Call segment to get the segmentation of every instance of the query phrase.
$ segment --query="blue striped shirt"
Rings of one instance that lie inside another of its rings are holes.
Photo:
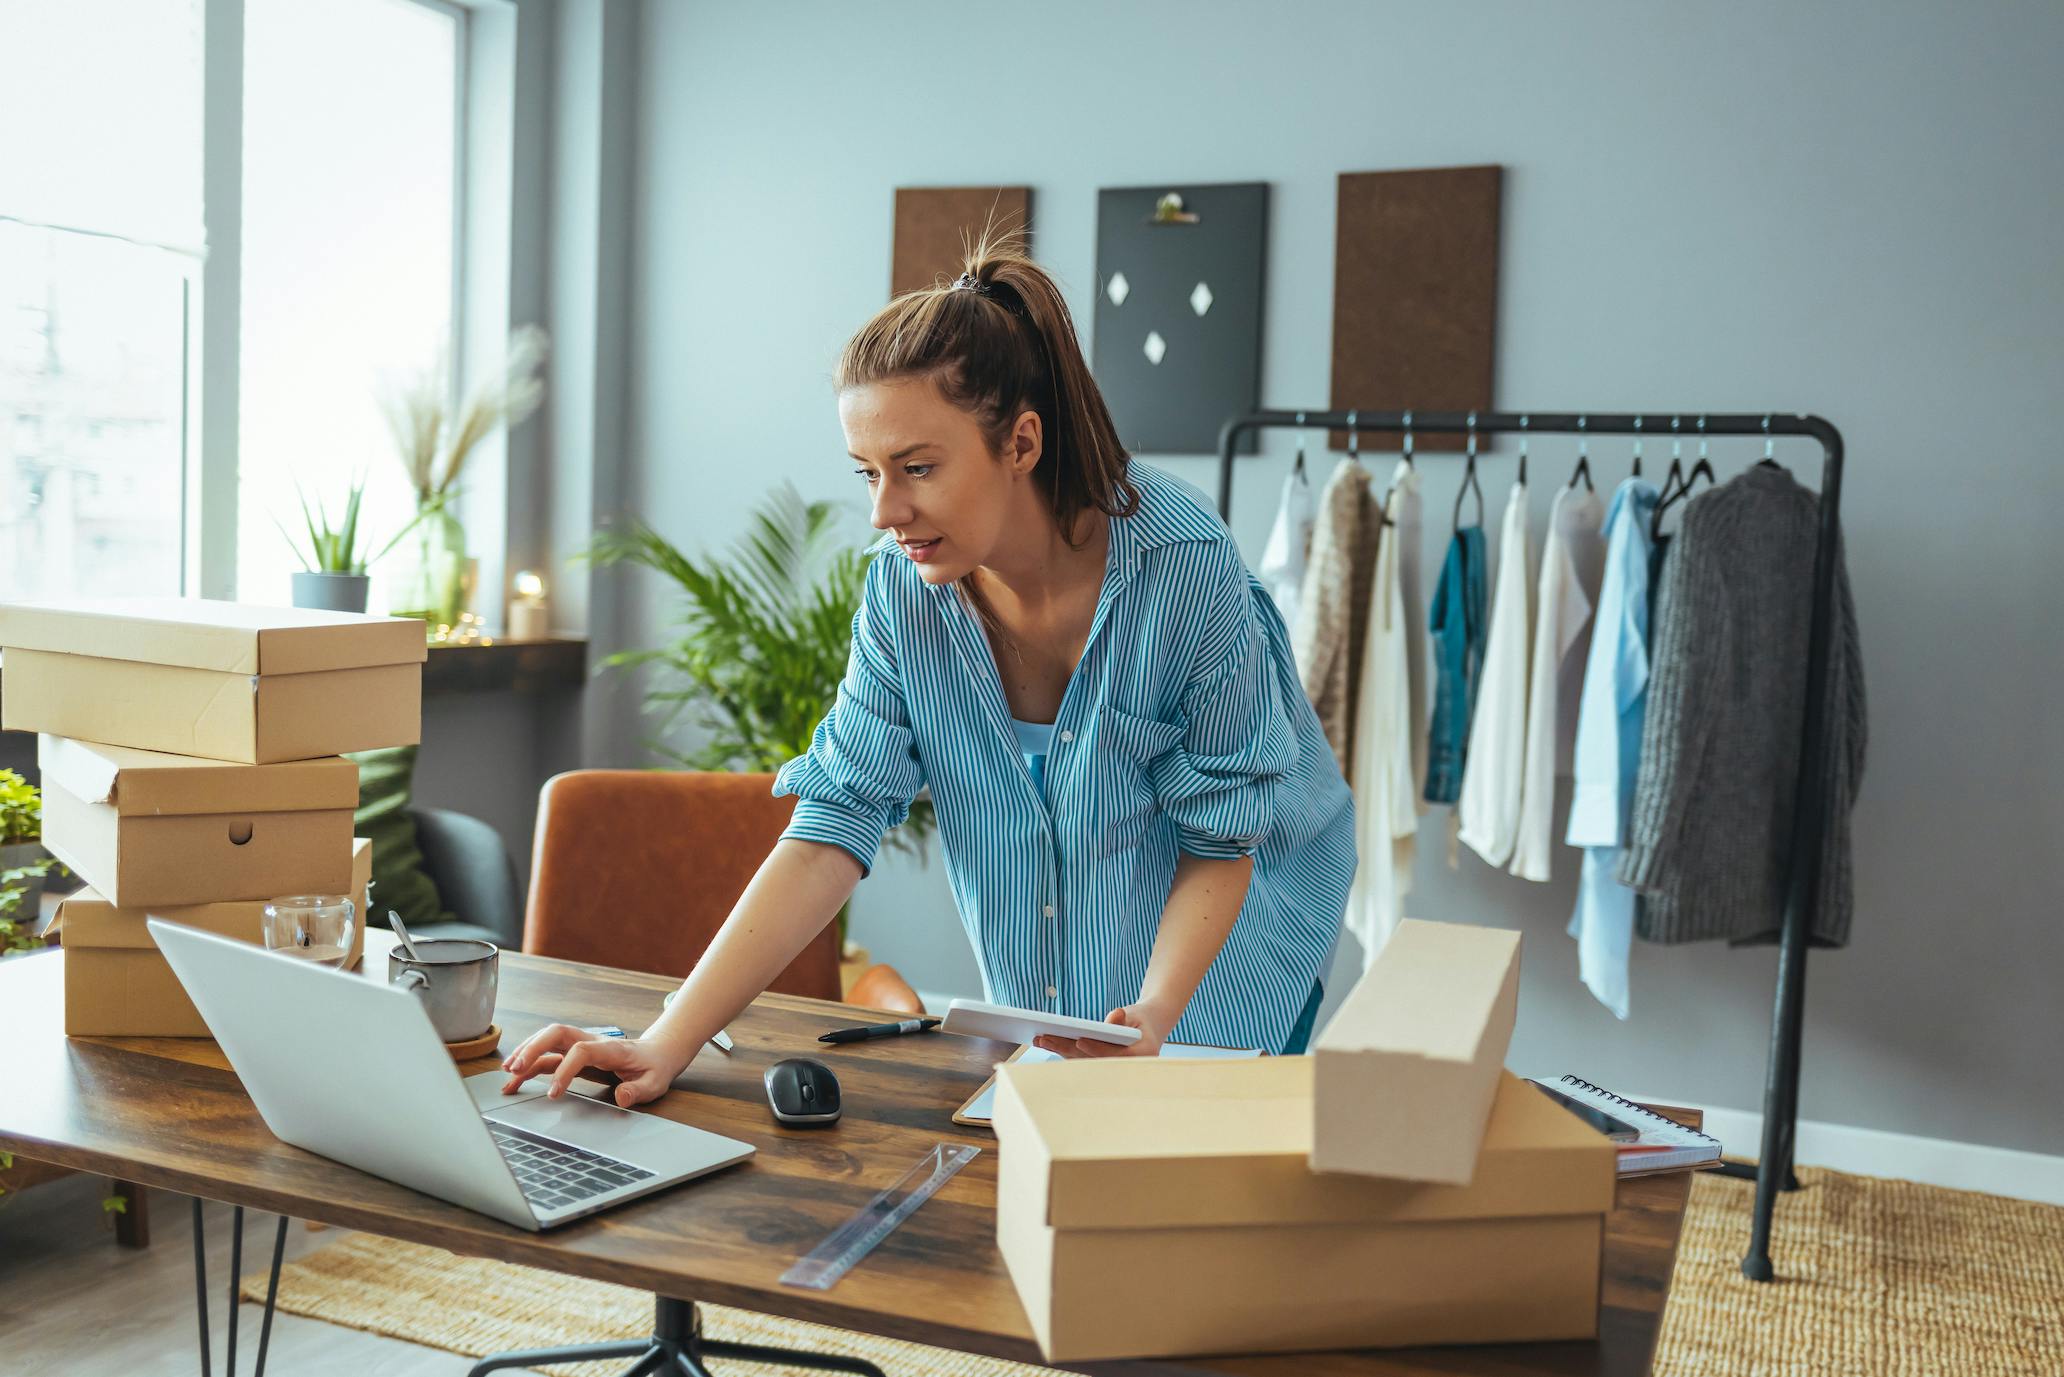
[[[1282,1049],[1338,936],[1355,861],[1351,795],[1298,680],[1281,618],[1213,510],[1186,484],[1137,463],[1129,471],[1142,499],[1134,516],[1111,518],[1106,575],[1085,648],[1056,715],[1042,792],[1028,770],[984,632],[958,586],[929,586],[889,539],[879,544],[855,618],[848,672],[807,753],[783,766],[774,791],[799,798],[787,836],[838,845],[870,869],[885,829],[902,821],[920,788],[930,785],[951,886],[993,1002],[1096,1019],[1137,1000],[1180,852],[1218,859],[1254,855],[1252,881],[1237,923],[1170,1036],[1175,1041]]]

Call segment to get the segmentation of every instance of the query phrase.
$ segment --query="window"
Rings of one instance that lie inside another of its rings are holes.
[[[461,12],[413,0],[246,0],[237,596],[246,601],[285,602],[298,561],[280,526],[304,542],[300,494],[338,518],[354,478],[367,482],[361,521],[375,554],[413,515],[413,500],[381,402],[404,374],[441,365],[452,354]],[[371,609],[385,606],[376,567]]]
[[[115,0],[70,0],[69,4],[11,6],[0,54],[0,598],[181,592],[188,488],[189,302],[201,262],[201,0],[134,6]]]

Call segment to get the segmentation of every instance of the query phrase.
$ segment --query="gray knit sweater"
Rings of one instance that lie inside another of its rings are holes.
[[[1819,498],[1777,466],[1759,465],[1690,502],[1664,559],[1650,640],[1651,676],[1632,817],[1617,876],[1642,894],[1636,932],[1649,941],[1774,941],[1780,933],[1786,899],[1803,720]],[[1821,895],[1810,936],[1817,945],[1843,945],[1848,939],[1853,908],[1850,813],[1862,774],[1866,729],[1862,665],[1850,586],[1838,546],[1836,623],[1831,643]]]

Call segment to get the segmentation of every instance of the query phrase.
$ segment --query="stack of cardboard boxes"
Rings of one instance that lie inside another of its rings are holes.
[[[266,899],[296,894],[346,894],[359,915],[346,966],[362,955],[371,844],[352,835],[359,775],[343,752],[419,742],[424,633],[421,621],[185,599],[115,599],[0,605],[0,728],[37,732],[44,801],[43,844],[88,885],[62,902],[58,920],[65,951],[65,1029],[70,1035],[207,1036],[207,1029],[147,933],[147,914],[258,944]]]
[[[1405,921],[1307,1056],[1221,1061],[1131,1058],[1003,1066],[996,1103],[999,1246],[1046,1358],[1069,1361],[1407,1345],[1591,1338],[1597,1331],[1604,1217],[1614,1203],[1616,1152],[1609,1141],[1502,1067],[1516,1012],[1519,935],[1511,931]]]

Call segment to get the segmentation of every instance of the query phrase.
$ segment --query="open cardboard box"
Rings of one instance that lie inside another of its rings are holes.
[[[1315,1057],[1206,1062],[1125,1058],[1001,1067],[994,1123],[999,1145],[998,1243],[1046,1359],[1058,1362],[1399,1345],[1578,1339],[1596,1334],[1604,1216],[1615,1194],[1613,1145],[1524,1081],[1499,1071],[1472,1182],[1459,1186],[1312,1171]]]
[[[357,765],[340,757],[249,766],[45,736],[38,743],[44,799],[43,844],[105,899],[118,907],[203,904],[305,893],[342,893],[351,885],[354,811],[358,801]]]
[[[64,949],[65,1029],[68,1036],[209,1036],[209,1029],[149,934],[144,919],[154,917],[260,945],[264,942],[263,900],[214,903],[178,907],[120,908],[88,887],[62,900],[55,923]],[[362,957],[371,867],[371,842],[361,838],[353,843],[349,889],[358,919],[345,968],[354,968]]]
[[[269,763],[419,742],[422,668],[427,651],[422,621],[182,598],[127,598],[0,605],[0,667],[6,682],[0,697],[0,727],[238,763]]]

